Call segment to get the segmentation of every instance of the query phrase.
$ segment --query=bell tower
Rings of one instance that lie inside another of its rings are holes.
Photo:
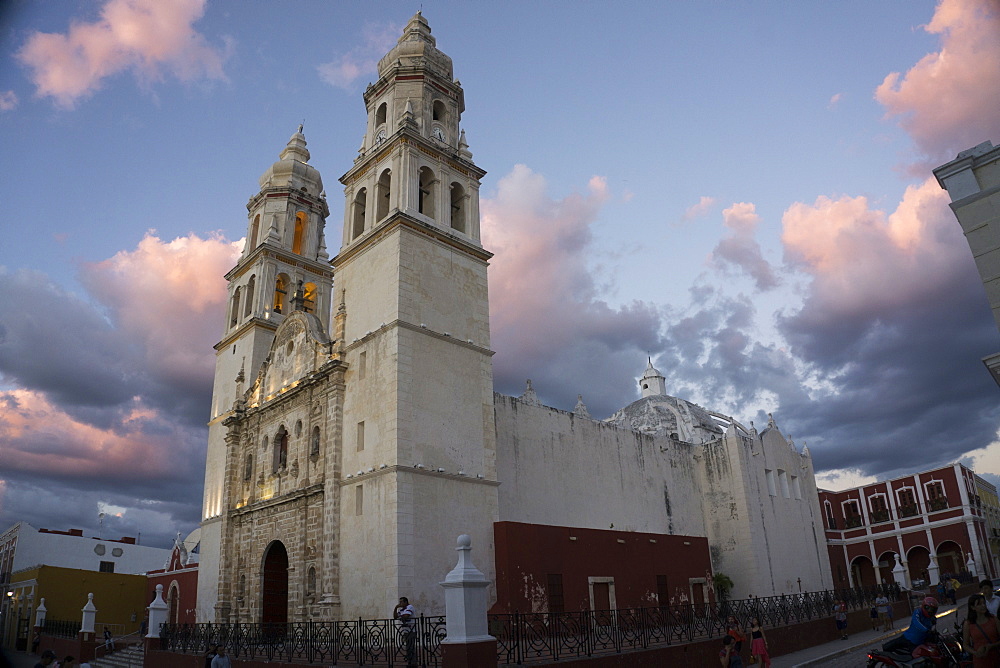
[[[310,156],[300,125],[274,163],[259,178],[260,190],[247,202],[248,224],[245,245],[236,266],[226,274],[228,298],[222,339],[215,345],[216,365],[210,420],[203,506],[198,621],[220,621],[212,607],[217,599],[226,456],[226,428],[222,423],[232,414],[234,405],[243,389],[251,385],[269,350],[277,327],[296,306],[315,314],[326,327],[330,321],[332,278],[324,236],[325,222],[329,213],[320,173],[308,163]]]
[[[344,404],[343,478],[340,482],[341,573],[378,573],[381,577],[342,578],[343,616],[391,608],[398,596],[407,596],[424,612],[444,611],[438,581],[452,567],[448,547],[464,532],[492,556],[493,524],[498,515],[487,271],[490,254],[480,245],[479,190],[484,171],[474,164],[460,125],[465,99],[460,82],[454,78],[451,59],[437,48],[428,23],[419,12],[411,18],[396,46],[378,62],[378,80],[363,93],[368,117],[363,143],[351,169],[341,179],[346,197],[341,251],[333,260],[336,299],[348,366]]]

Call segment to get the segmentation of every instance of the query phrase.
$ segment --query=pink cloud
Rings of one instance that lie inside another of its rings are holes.
[[[16,56],[31,70],[37,96],[53,98],[60,107],[72,108],[76,101],[98,89],[104,79],[131,68],[144,80],[159,79],[163,67],[182,80],[191,80],[200,77],[223,78],[223,54],[208,45],[203,35],[194,30],[193,25],[204,14],[205,0],[108,0],[101,9],[99,20],[90,23],[73,22],[66,34],[34,32]]]
[[[921,184],[907,188],[895,211],[890,214],[872,208],[865,197],[818,198],[813,204],[796,203],[787,209],[782,220],[786,261],[814,278],[806,306],[815,310],[828,309],[830,319],[849,314],[876,313],[881,309],[896,308],[922,295],[935,292],[935,286],[968,262],[968,249],[964,248],[960,231],[949,210],[947,195],[931,177]]]
[[[754,281],[758,290],[766,290],[776,287],[780,282],[769,262],[764,257],[759,244],[755,238],[755,232],[761,218],[756,214],[754,203],[735,203],[723,211],[724,224],[732,233],[718,242],[711,257],[723,266],[731,265],[747,273]]]
[[[150,435],[143,427],[157,418],[156,413],[143,405],[140,399],[135,400],[120,423],[113,428],[101,428],[73,418],[39,392],[17,389],[0,393],[0,404],[5,407],[0,413],[0,458],[7,463],[8,471],[35,471],[57,476],[92,477],[116,477],[115,472],[141,477],[161,475],[171,469],[171,459],[179,454],[173,434]],[[181,451],[190,451],[190,447],[181,443]]]
[[[18,97],[13,90],[0,92],[0,111],[9,111],[15,109],[18,104]]]
[[[686,221],[701,217],[707,214],[714,205],[715,201],[713,197],[701,196],[699,202],[689,207],[685,212],[682,219]]]
[[[886,107],[888,117],[898,117],[901,126],[908,132],[931,163],[936,164],[954,157],[958,152],[986,140],[1000,137],[1000,86],[1000,4],[995,0],[941,0],[931,21],[924,28],[927,32],[941,36],[941,50],[926,55],[903,75],[897,72],[889,74],[875,92],[876,99]]]
[[[370,24],[363,29],[363,43],[332,61],[316,66],[322,81],[350,92],[357,79],[366,74],[377,75],[377,64],[380,58],[394,46],[402,29],[393,24],[376,26]]]
[[[116,322],[125,335],[144,344],[147,362],[152,370],[171,378],[194,378],[210,381],[214,365],[213,345],[222,332],[227,289],[223,276],[237,261],[244,241],[229,242],[218,236],[202,239],[193,234],[164,243],[150,231],[133,251],[121,251],[108,260],[83,266],[81,279],[91,293],[112,309]]]

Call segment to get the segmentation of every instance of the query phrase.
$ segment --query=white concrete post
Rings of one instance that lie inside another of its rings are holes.
[[[45,603],[45,599],[44,597],[40,599],[40,604],[36,610],[35,627],[44,627],[46,618],[47,610]]]
[[[940,576],[939,567],[937,563],[936,556],[930,553],[929,558],[929,564],[927,569],[928,573],[928,579],[927,586],[929,589],[937,585],[940,580]]]
[[[94,593],[88,593],[88,602],[82,610],[82,623],[80,631],[82,633],[95,633],[95,625],[97,608],[93,604]]]
[[[471,547],[471,538],[464,534],[458,537],[456,549],[459,553],[458,563],[441,584],[445,589],[447,638],[442,643],[455,644],[465,644],[496,640],[488,634],[487,609],[487,589],[489,582],[481,571],[474,566],[470,557]]]
[[[979,578],[979,574],[976,563],[971,552],[970,551],[966,564],[966,568],[973,576],[977,581]]]
[[[907,580],[907,571],[904,567],[898,555],[896,555],[896,564],[892,572],[894,580],[898,586],[904,589],[910,589]]]
[[[160,626],[168,622],[168,614],[169,608],[162,596],[163,584],[157,584],[155,588],[156,592],[153,600],[147,609],[149,620],[146,638],[158,638],[160,633]]]

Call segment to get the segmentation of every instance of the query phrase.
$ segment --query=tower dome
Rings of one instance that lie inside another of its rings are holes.
[[[665,379],[661,373],[652,365],[651,358],[648,358],[648,365],[642,377],[639,382],[641,390],[642,397],[666,395],[665,383]]]
[[[431,34],[431,28],[419,10],[410,20],[397,43],[378,63],[378,72],[380,77],[384,76],[386,71],[398,63],[405,67],[422,66],[434,73],[449,80],[453,79],[453,64],[451,58],[436,48],[436,40]]]
[[[270,187],[303,189],[317,196],[323,192],[322,180],[319,172],[314,166],[308,164],[310,154],[307,148],[302,125],[300,125],[280,154],[279,160],[271,165],[259,178],[259,184],[262,189]]]

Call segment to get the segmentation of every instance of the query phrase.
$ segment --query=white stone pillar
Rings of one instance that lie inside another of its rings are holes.
[[[930,589],[937,585],[940,580],[940,576],[939,567],[937,563],[936,556],[933,554],[929,554],[929,564],[927,568],[928,574],[927,588]]]
[[[160,633],[160,627],[168,621],[168,614],[169,608],[162,596],[163,588],[163,584],[157,584],[155,588],[156,592],[153,600],[147,608],[149,620],[146,638],[158,638]]]
[[[895,557],[896,564],[892,572],[894,580],[902,589],[909,589],[908,576],[907,570],[904,566],[898,554]]]
[[[88,602],[82,610],[82,623],[80,631],[82,633],[95,633],[95,625],[97,609],[93,603],[94,593],[88,593]]]
[[[972,553],[970,551],[966,564],[966,569],[972,574],[974,578],[978,581],[980,575],[978,571],[976,562],[973,557]]]
[[[44,597],[40,599],[40,604],[36,610],[35,627],[39,628],[44,627],[46,618],[47,610],[45,603],[45,599]]]
[[[471,549],[471,538],[464,534],[458,537],[456,549],[459,553],[458,563],[441,584],[445,589],[445,596],[448,636],[442,643],[467,643],[496,640],[488,633],[487,616],[487,589],[489,583],[484,574],[473,565],[470,555]]]

